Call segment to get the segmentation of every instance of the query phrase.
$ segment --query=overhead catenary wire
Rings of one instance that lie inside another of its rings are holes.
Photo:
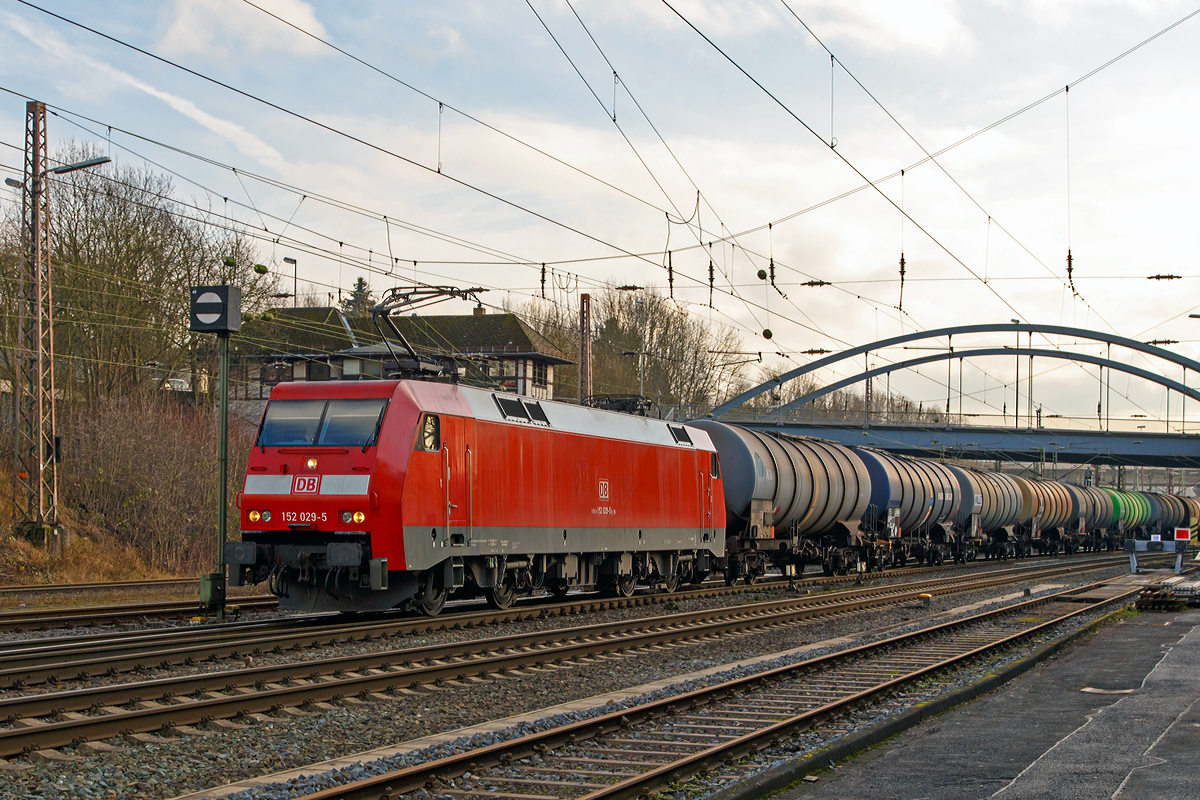
[[[732,283],[731,286],[733,285]]]
[[[957,256],[942,242],[909,215],[901,208],[874,182],[869,179],[843,155],[830,145],[829,150],[847,166],[852,170],[884,199],[888,203],[899,210],[902,216],[912,222],[914,226],[929,238],[934,244],[985,286],[1011,311],[1019,314],[1014,306],[1004,297],[997,292],[994,286],[982,281],[979,275],[972,270],[964,261]],[[800,124],[811,134],[820,139],[821,137],[800,117],[786,104],[782,101],[719,46],[693,23],[666,0],[662,0],[663,4],[707,43],[722,57],[747,78],[787,114]],[[1088,74],[1084,79],[1093,75],[1097,72],[1133,51],[1178,25],[1200,12],[1200,10],[1198,10],[1180,20],[1157,34],[1145,40],[1140,44],[1128,50],[1122,55],[1115,58]],[[922,148],[921,148],[927,155],[926,160],[935,160],[935,154],[930,154]],[[952,176],[946,175],[953,180]],[[1014,241],[1020,242],[1014,238]],[[971,198],[973,202],[975,198]]]
[[[16,0],[21,4],[118,45],[127,48],[166,65],[174,68],[325,131],[407,164],[417,169],[440,177],[464,188],[598,244],[607,247],[644,262],[653,263],[651,260],[540,212],[462,179],[455,177],[382,146],[293,110],[173,61],[69,18],[40,7],[26,0]]]

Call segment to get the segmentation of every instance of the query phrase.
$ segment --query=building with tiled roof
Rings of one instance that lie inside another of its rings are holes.
[[[390,336],[386,343],[369,317],[346,317],[335,307],[274,309],[268,319],[247,320],[231,343],[235,358],[234,377],[245,389],[238,395],[249,398],[264,397],[275,383],[292,380],[356,380],[385,378],[411,357],[401,343]],[[477,308],[475,314],[439,316],[392,316],[391,320],[419,357],[436,360],[451,359],[458,368],[461,382],[547,399],[553,398],[554,366],[574,363],[572,359],[514,314],[488,314]]]

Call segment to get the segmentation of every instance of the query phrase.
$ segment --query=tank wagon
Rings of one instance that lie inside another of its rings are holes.
[[[242,540],[225,546],[231,585],[266,581],[285,609],[353,611],[412,608],[435,615],[450,596],[485,596],[494,606],[505,607],[519,594],[543,589],[560,594],[579,584],[628,595],[639,582],[672,590],[682,581],[701,581],[715,565],[724,563],[726,512],[718,456],[705,431],[647,418],[436,382],[388,381],[287,383],[275,386],[264,412],[239,499]]]
[[[870,568],[883,568],[882,545],[858,525],[871,503],[871,481],[865,465],[846,447],[821,440],[772,435],[709,420],[689,422],[688,429],[702,431],[714,444],[722,466],[727,538],[725,572],[727,582],[762,575],[770,565],[789,573],[808,564],[820,564],[827,574],[856,570],[861,559]]]
[[[724,471],[727,581],[762,574],[770,565],[786,573],[816,563],[828,574],[920,563],[968,562],[980,557],[1001,559],[1118,549],[1125,538],[1169,532],[1174,526],[1196,529],[1200,521],[1200,501],[1191,498],[1077,486],[1061,482],[981,471],[859,447],[751,430],[710,420],[687,423],[706,432],[716,448]]]
[[[764,433],[705,419],[683,424],[432,381],[286,382],[275,387],[264,412],[238,501],[242,541],[226,543],[231,585],[266,582],[284,609],[354,612],[398,608],[437,614],[449,598],[485,597],[494,607],[508,607],[518,595],[544,590],[561,595],[577,585],[627,596],[639,584],[670,590],[721,569],[727,582],[753,579],[774,567],[788,574],[818,564],[827,575],[903,565],[1118,548],[1123,539],[1200,525],[1200,500],[1176,496],[1086,487],[976,470],[814,439]]]

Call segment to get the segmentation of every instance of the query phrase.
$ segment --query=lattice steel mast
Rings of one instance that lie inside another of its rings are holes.
[[[47,161],[46,112],[44,103],[29,101],[27,107],[23,200],[22,242],[25,255],[20,270],[14,392],[15,421],[14,471],[16,476],[15,519],[18,528],[30,533],[44,535],[59,525],[56,452],[57,435],[54,400],[52,288],[49,255],[49,208],[46,190]]]

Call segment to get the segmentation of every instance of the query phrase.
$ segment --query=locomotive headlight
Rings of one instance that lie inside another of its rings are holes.
[[[253,510],[248,513],[248,518],[250,522],[259,522],[263,515],[258,510]]]
[[[352,517],[353,523],[360,524],[365,521],[365,513],[360,511],[354,511]]]
[[[343,511],[341,514],[341,519],[343,523],[347,524],[351,523],[360,524],[365,521],[365,513],[361,511]]]
[[[341,514],[341,519],[343,523],[351,523],[353,516],[352,512],[348,511],[343,511]]]
[[[269,522],[271,519],[271,512],[268,510],[262,512],[261,517],[263,522]]]
[[[311,470],[315,470],[318,465],[318,459],[315,457],[311,457],[306,460],[305,465],[307,469]]]

